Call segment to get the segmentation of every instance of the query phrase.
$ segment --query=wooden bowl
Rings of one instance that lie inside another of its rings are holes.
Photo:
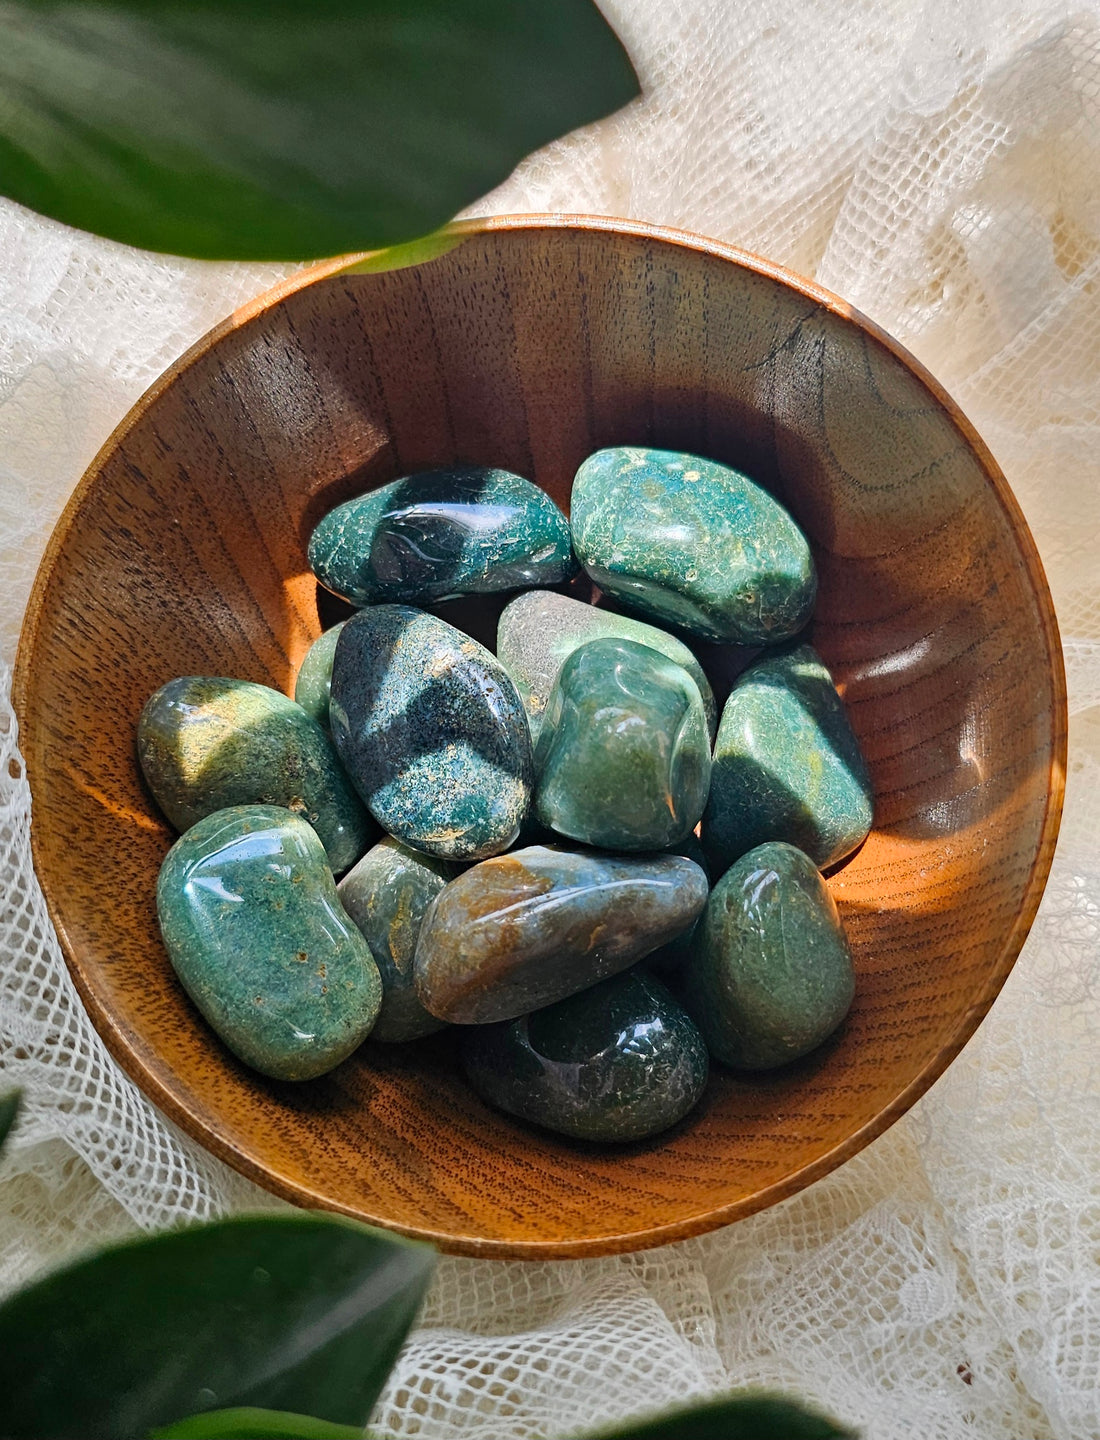
[[[298,1204],[329,1207],[469,1255],[554,1258],[628,1250],[700,1233],[775,1203],[842,1163],[901,1115],[958,1054],[997,994],[1029,930],[1052,858],[1062,798],[1066,726],[1064,678],[1052,605],[1032,539],[997,465],[947,395],[895,342],[826,291],[732,247],[640,224],[556,216],[501,219],[465,226],[452,250],[422,267],[343,275],[334,261],[299,275],[220,325],[159,380],[115,432],[76,489],[44,557],[22,635],[14,693],[34,801],[34,860],[74,979],[98,1029],[119,1062],[163,1111],[240,1172]],[[701,1106],[671,1133],[627,1148],[576,1146],[491,1112],[463,1084],[446,1037],[409,1047],[367,1046],[326,1079],[297,1087],[268,1081],[240,1066],[206,1027],[175,980],[159,938],[153,898],[158,867],[173,838],[143,789],[135,759],[134,730],[144,699],[168,678],[197,673],[245,677],[286,689],[319,626],[317,591],[304,557],[311,526],[334,504],[399,474],[457,459],[503,465],[535,479],[564,507],[577,464],[597,447],[626,443],[681,449],[742,465],[786,502],[813,542],[821,582],[812,639],[835,674],[874,777],[877,824],[862,850],[829,880],[854,944],[859,986],[849,1022],[819,1054],[781,1072],[749,1079],[716,1069]]]

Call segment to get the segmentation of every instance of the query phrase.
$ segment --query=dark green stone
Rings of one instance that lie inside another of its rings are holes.
[[[578,647],[592,640],[610,637],[631,640],[656,650],[687,670],[699,688],[706,714],[709,734],[713,737],[717,720],[715,701],[710,685],[696,657],[684,643],[659,628],[552,591],[535,590],[516,597],[505,608],[498,619],[497,656],[517,686],[529,718],[533,741],[537,743],[547,701],[564,662]]]
[[[505,470],[473,466],[459,466],[411,475],[343,504],[324,517],[314,531],[309,544],[309,562],[322,585],[358,606],[378,601],[428,605],[465,594],[495,592],[536,585],[552,585],[568,579],[576,570],[567,519],[546,494],[530,482]]]
[[[536,811],[541,822],[566,837],[614,851],[641,851],[666,848],[687,838],[702,816],[709,788],[711,759],[705,712],[696,682],[683,668],[651,648],[629,640],[608,638],[590,641],[572,652],[561,668],[546,708],[535,759],[537,780]]]
[[[736,469],[684,453],[633,447],[618,447],[597,452],[582,464],[573,482],[571,520],[575,553],[600,589],[643,613],[707,639],[751,645],[781,641],[795,634],[810,618],[816,593],[816,577],[808,542],[789,514],[773,497]]]
[[[362,611],[347,621],[336,646],[329,713],[334,744],[359,792],[384,830],[411,847],[442,858],[477,859],[504,851],[516,839],[530,803],[533,766],[527,718],[513,684],[491,653],[467,635],[438,618],[407,606],[380,605]]]
[[[675,977],[692,952],[694,939],[701,923],[702,915],[680,934],[646,957],[644,963],[646,970],[660,977]],[[700,840],[692,833],[681,843],[671,848],[673,852],[686,858],[697,864],[710,881],[709,864]]]
[[[727,701],[715,745],[710,795],[701,834],[716,875],[752,847],[769,840],[783,840],[804,850],[819,867],[826,868],[850,854],[867,836],[873,819],[873,795],[869,774],[840,698],[825,666],[809,645],[801,645],[757,662],[738,679]]]
[[[380,972],[383,989],[382,1007],[370,1037],[372,1041],[406,1042],[439,1030],[445,1024],[428,1013],[417,998],[413,978],[413,959],[421,922],[427,906],[455,875],[454,867],[428,856],[413,852],[389,836],[372,848],[342,880],[336,890],[345,910],[365,936]]]
[[[696,865],[678,856],[617,857],[532,846],[475,865],[445,888],[429,907],[421,927],[414,964],[415,982],[422,1003],[433,1015],[459,1023],[484,1023],[509,1019],[555,1002],[611,976],[683,931],[701,913],[707,894],[706,878]]]
[[[632,970],[530,1015],[499,1024],[470,1027],[463,1040],[463,1063],[472,1086],[488,1102],[509,1113],[571,1137],[600,1142],[632,1142],[668,1129],[692,1109],[703,1093],[708,1075],[708,1053],[697,1027],[658,980]]]
[[[279,692],[257,683],[228,678],[183,677],[164,684],[148,701],[139,720],[137,743],[142,770],[157,803],[176,830],[185,831],[206,815],[235,805],[268,804],[287,808],[313,825],[324,844],[332,870],[338,873],[353,865],[377,832],[341,766],[327,734],[298,704]]]
[[[366,940],[343,912],[321,843],[311,827],[286,809],[266,805],[234,807],[211,814],[187,831],[170,850],[162,866],[157,885],[158,918],[167,951],[181,983],[214,1030],[239,1058],[259,1072],[282,1080],[308,1080],[331,1070],[356,1049],[372,1028],[381,1002],[382,984]]]
[[[683,971],[685,1004],[702,1030],[713,1058],[736,1069],[767,1069],[786,1064],[814,1050],[841,1024],[854,997],[854,973],[849,945],[831,895],[814,864],[802,851],[779,841],[758,846],[729,869],[711,893],[689,962]]]
[[[345,622],[341,622],[323,633],[311,646],[304,657],[295,682],[294,699],[322,728],[328,729],[332,664],[339,635]]]

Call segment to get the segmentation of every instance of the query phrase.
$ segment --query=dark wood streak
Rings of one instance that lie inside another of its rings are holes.
[[[33,797],[35,863],[76,984],[110,1050],[163,1111],[240,1171],[294,1202],[337,1209],[468,1254],[544,1259],[629,1250],[703,1232],[783,1199],[851,1156],[908,1108],[963,1047],[1004,982],[1034,917],[1055,846],[1065,767],[1065,688],[1055,620],[1036,549],[999,469],[949,397],[897,344],[835,297],[765,261],[701,238],[601,218],[523,217],[468,224],[462,245],[419,269],[348,277],[334,261],[295,277],[219,326],[160,379],[110,438],[78,487],[51,538],[26,616],[14,694]],[[413,464],[534,462],[533,478],[565,506],[572,472],[590,447],[647,440],[754,466],[810,529],[823,570],[814,641],[839,678],[853,677],[852,717],[884,799],[880,825],[853,859],[828,878],[852,937],[859,987],[850,1020],[820,1053],[782,1072],[747,1079],[716,1069],[700,1108],[665,1137],[622,1149],[572,1145],[491,1112],[460,1081],[445,1034],[398,1055],[369,1044],[330,1077],[296,1090],[247,1073],[212,1037],[175,982],[156,932],[153,886],[170,838],[138,777],[132,727],[148,693],[176,673],[234,674],[286,688],[317,623],[302,541],[324,508]],[[870,677],[859,669],[880,656],[904,666]]]

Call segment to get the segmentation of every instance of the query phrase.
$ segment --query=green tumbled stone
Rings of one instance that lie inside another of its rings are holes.
[[[547,704],[535,758],[537,781],[536,812],[540,821],[564,836],[606,849],[633,851],[661,849],[684,840],[700,820],[707,798],[712,762],[706,718],[698,687],[685,669],[654,650],[630,640],[608,638],[588,642],[573,652],[562,666]]]
[[[646,957],[644,963],[646,969],[658,976],[665,977],[675,977],[692,952],[693,942],[702,918],[701,916],[680,934]],[[695,835],[691,834],[671,850],[698,865],[710,882],[710,867],[701,843]]]
[[[801,645],[756,663],[737,680],[725,707],[715,744],[710,796],[701,835],[716,875],[753,847],[768,840],[783,840],[804,850],[822,869],[840,861],[864,841],[873,819],[873,794],[867,768],[829,672],[810,645]]]
[[[706,714],[709,734],[713,737],[717,718],[715,702],[710,684],[692,651],[678,639],[654,626],[551,591],[530,591],[511,600],[500,615],[497,636],[497,657],[514,681],[528,715],[533,741],[537,742],[547,701],[563,664],[576,649],[592,640],[609,637],[631,640],[658,651],[687,670],[699,688]]]
[[[406,1042],[440,1030],[445,1024],[428,1013],[417,998],[413,978],[413,957],[425,908],[456,874],[453,866],[410,850],[388,836],[370,850],[342,880],[336,890],[344,908],[366,939],[379,969],[383,987],[382,1007],[370,1037],[372,1041]]]
[[[472,1086],[486,1101],[507,1112],[571,1137],[600,1142],[630,1142],[664,1131],[688,1113],[701,1097],[708,1076],[708,1056],[702,1036],[683,1008],[655,978],[633,970],[527,1016],[497,1025],[471,1027],[463,1041],[463,1064]]]
[[[336,645],[345,622],[341,622],[323,633],[311,646],[303,659],[296,678],[294,693],[294,701],[325,729],[329,727],[329,710],[332,668]]]
[[[343,912],[320,840],[309,825],[285,809],[264,805],[233,807],[207,816],[178,839],[163,863],[157,885],[158,919],[168,954],[182,984],[207,1021],[241,1060],[262,1073],[283,1080],[311,1080],[336,1066],[360,1044],[372,1028],[381,1003],[382,985],[367,942]]]
[[[692,862],[677,856],[617,857],[532,846],[475,865],[445,888],[431,904],[422,922],[414,963],[415,984],[422,1003],[434,1015],[458,1023],[487,1023],[516,1017],[576,993],[620,971],[687,928],[703,909],[708,891],[705,876]]]
[[[814,1050],[839,1026],[852,1004],[855,980],[850,949],[832,897],[814,864],[802,851],[779,841],[759,846],[732,866],[713,890],[698,931],[692,955],[684,971],[684,1003],[701,1028],[714,1058],[736,1069],[765,1069],[783,1065]]]
[[[138,726],[138,755],[147,783],[162,811],[177,830],[184,831],[208,814],[233,806],[263,804],[285,807],[312,824],[324,844],[331,869],[339,873],[352,865],[378,832],[352,787],[327,734],[300,706],[279,692],[256,683],[229,678],[183,677],[164,684],[145,704]]]
[[[465,594],[484,593],[563,582],[576,571],[567,519],[548,496],[529,481],[500,468],[457,466],[404,477],[335,508],[318,523],[309,542],[309,563],[323,586],[353,603],[391,602],[428,605]]]
[[[600,589],[652,617],[708,639],[751,645],[777,642],[793,636],[810,618],[816,593],[816,573],[807,541],[787,511],[768,493],[734,468],[684,453],[633,447],[620,447],[598,451],[581,465],[573,482],[571,520],[576,555]]]

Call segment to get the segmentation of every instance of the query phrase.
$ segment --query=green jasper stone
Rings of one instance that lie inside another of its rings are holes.
[[[329,708],[333,660],[337,641],[346,621],[338,624],[323,633],[311,646],[303,659],[296,678],[294,693],[294,701],[320,725],[327,730],[329,726]]]
[[[646,614],[707,639],[751,645],[781,641],[794,635],[810,618],[816,594],[816,576],[808,542],[789,514],[772,496],[736,469],[684,453],[631,447],[600,450],[580,466],[572,489],[571,520],[576,555],[600,589]]]
[[[702,911],[708,891],[705,876],[692,862],[677,856],[618,857],[532,846],[476,864],[448,885],[429,907],[421,926],[414,963],[415,986],[429,1013],[453,1022],[478,1024],[510,1019],[574,994],[622,970],[685,929]]]
[[[716,875],[753,847],[767,840],[784,840],[803,849],[820,868],[831,866],[852,852],[866,838],[873,820],[873,793],[867,768],[829,672],[810,645],[801,645],[755,663],[738,679],[726,703],[715,745],[710,795],[701,834]]]
[[[547,702],[562,665],[577,648],[591,640],[610,637],[631,640],[654,649],[684,668],[694,679],[702,696],[710,737],[715,734],[717,715],[713,691],[696,657],[684,643],[659,628],[552,591],[530,591],[511,600],[500,615],[497,636],[497,657],[514,681],[528,715],[533,741],[537,743]]]
[[[285,808],[259,805],[228,808],[201,819],[174,844],[161,867],[157,888],[157,908],[162,936],[175,971],[196,1006],[230,1049],[249,1066],[278,1080],[309,1080],[331,1070],[359,1046],[373,1026],[381,1004],[382,984],[367,942],[342,909],[320,840],[312,828]]]
[[[140,764],[152,794],[171,824],[181,833],[212,812],[246,804],[268,804],[287,808],[313,825],[324,844],[332,870],[339,873],[354,864],[377,832],[342,767],[327,733],[297,704],[278,691],[256,683],[229,678],[185,677],[167,682],[147,701],[139,721],[137,741]]]
[[[472,1086],[490,1105],[570,1137],[599,1142],[632,1142],[668,1129],[692,1109],[705,1089],[709,1064],[704,1040],[690,1017],[657,979],[632,970],[539,1011],[502,1024],[471,1027],[463,1040],[463,1064]]]
[[[701,922],[701,915],[680,934],[646,957],[644,963],[646,970],[660,977],[675,977],[692,952],[694,940]],[[673,852],[690,860],[700,868],[709,881],[710,877],[709,863],[700,841],[694,833],[672,848]]]
[[[663,849],[687,838],[706,807],[712,761],[706,717],[698,687],[685,669],[654,650],[630,640],[608,638],[587,642],[572,653],[561,668],[546,708],[535,759],[537,781],[536,812],[542,822],[564,836],[606,849],[631,851]]]
[[[381,601],[428,605],[463,595],[561,583],[576,571],[567,519],[549,497],[530,481],[502,469],[474,466],[457,466],[406,476],[335,508],[318,523],[309,542],[309,562],[320,583],[357,606]]]
[[[423,915],[429,903],[457,873],[453,867],[440,860],[413,852],[388,835],[370,850],[342,880],[336,890],[344,909],[365,936],[380,972],[383,989],[382,1007],[369,1039],[374,1041],[403,1043],[440,1030],[446,1024],[428,1013],[417,998],[413,978],[413,958]]]
[[[780,841],[758,846],[732,866],[711,893],[684,976],[684,1002],[702,1030],[713,1058],[736,1069],[766,1069],[783,1065],[814,1050],[842,1023],[854,997],[854,971],[848,942],[832,898],[816,867],[802,851]]]

